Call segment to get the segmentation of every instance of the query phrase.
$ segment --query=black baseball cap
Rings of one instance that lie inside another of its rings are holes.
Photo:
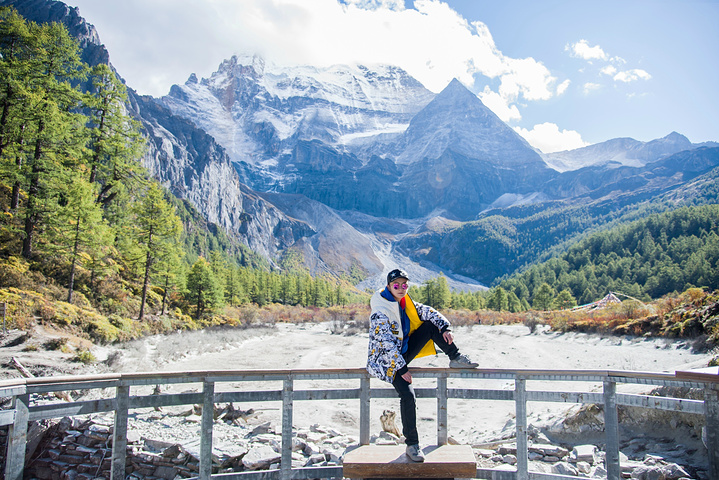
[[[407,280],[408,281],[410,280],[409,275],[404,271],[400,269],[395,269],[391,271],[390,271],[387,276],[387,285],[388,285],[393,281],[399,278],[403,278]]]

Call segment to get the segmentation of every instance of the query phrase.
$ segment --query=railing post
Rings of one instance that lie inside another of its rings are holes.
[[[621,477],[621,473],[619,451],[619,428],[616,393],[616,382],[605,379],[603,392],[604,398],[604,411],[605,423],[606,445],[606,462],[607,476],[608,480],[619,480]]]
[[[15,411],[15,416],[14,423],[9,426],[5,478],[8,480],[22,480],[24,473],[25,456],[29,416],[29,394],[22,394],[14,397],[13,402],[13,407]]]
[[[516,454],[517,460],[517,480],[528,480],[528,450],[527,427],[527,404],[526,379],[518,376],[515,380],[515,400],[516,422],[516,430],[517,450]]]
[[[282,449],[281,454],[280,477],[283,480],[291,480],[292,456],[292,437],[293,415],[293,378],[289,375],[283,380],[282,403],[283,408],[282,413]]]
[[[360,445],[369,445],[370,441],[370,379],[369,374],[366,373],[360,380]]]
[[[212,473],[212,452],[214,416],[214,390],[215,386],[214,382],[206,381],[203,382],[203,405],[201,421],[200,456],[199,478],[202,480],[209,480]]]
[[[127,433],[130,386],[125,385],[120,385],[116,386],[115,414],[113,432],[112,460],[111,465],[111,474],[110,476],[112,480],[121,480],[125,479],[126,465]]]
[[[706,427],[706,447],[708,451],[709,459],[709,478],[719,479],[719,390],[711,385],[707,384],[704,391],[704,403]]]
[[[437,439],[438,445],[446,445],[448,441],[448,415],[447,408],[448,404],[447,387],[447,373],[440,373],[437,379]]]

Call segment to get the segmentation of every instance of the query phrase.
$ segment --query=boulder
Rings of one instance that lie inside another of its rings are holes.
[[[249,470],[255,470],[267,468],[273,463],[278,462],[282,456],[269,446],[267,445],[261,444],[259,445],[253,445],[250,449],[244,456],[242,459],[242,464]]]

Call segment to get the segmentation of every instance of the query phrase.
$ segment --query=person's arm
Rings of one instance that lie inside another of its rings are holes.
[[[416,310],[417,310],[420,320],[425,321],[429,321],[432,323],[443,333],[451,331],[450,328],[450,322],[445,316],[435,309],[429,306],[416,302],[414,302]]]
[[[379,312],[373,312],[370,317],[370,350],[374,350],[373,356],[377,364],[382,366],[385,370],[393,368],[391,375],[386,375],[392,380],[397,374],[401,375],[407,372],[407,366],[405,361],[401,354],[401,343],[398,338],[392,331],[390,325],[390,321],[386,314]],[[394,366],[392,367],[391,363],[394,359]]]

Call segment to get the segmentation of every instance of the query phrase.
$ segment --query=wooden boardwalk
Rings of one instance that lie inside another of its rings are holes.
[[[424,463],[413,462],[405,455],[405,445],[368,445],[359,447],[345,454],[343,465],[343,473],[346,478],[357,479],[385,479],[412,478],[437,479],[474,478],[477,471],[475,457],[470,445],[455,445],[429,446],[422,448],[426,458]]]

